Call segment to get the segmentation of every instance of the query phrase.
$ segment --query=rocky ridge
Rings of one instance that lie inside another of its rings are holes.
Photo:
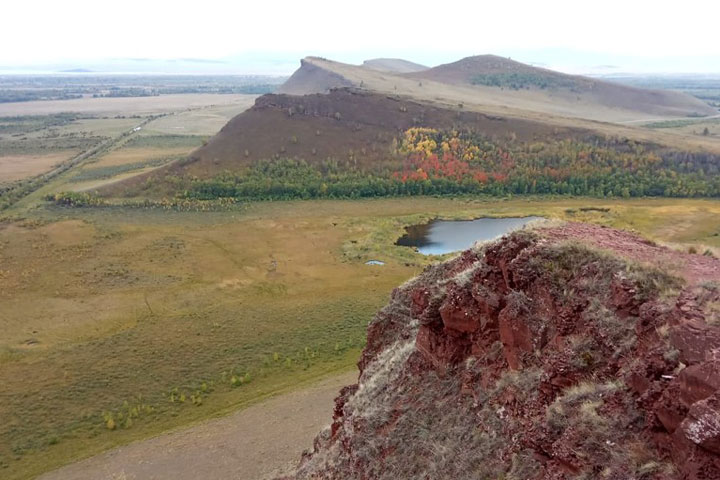
[[[333,423],[316,438],[313,451],[305,454],[293,479],[358,479],[437,478],[470,479],[720,479],[720,260],[672,251],[625,232],[584,224],[567,224],[511,234],[498,241],[471,249],[452,260],[432,267],[393,292],[389,304],[378,313],[368,329],[368,342],[361,359],[358,384],[345,387],[335,401]]]

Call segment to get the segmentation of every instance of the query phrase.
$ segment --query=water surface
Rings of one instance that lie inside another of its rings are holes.
[[[414,225],[406,228],[407,233],[395,243],[401,246],[416,247],[420,253],[427,255],[438,255],[463,250],[472,246],[475,242],[495,239],[513,230],[521,228],[528,223],[543,218],[535,216],[527,217],[489,218],[481,218],[473,220],[433,220],[425,224]]]

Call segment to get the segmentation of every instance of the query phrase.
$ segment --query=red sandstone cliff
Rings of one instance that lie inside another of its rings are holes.
[[[720,262],[713,258],[672,252],[624,232],[595,226],[570,224],[564,226],[517,233],[426,270],[422,275],[395,290],[388,305],[378,313],[368,330],[368,343],[359,364],[361,373],[357,384],[344,388],[336,401],[332,425],[316,438],[314,451],[305,454],[294,479],[594,479],[720,479]]]

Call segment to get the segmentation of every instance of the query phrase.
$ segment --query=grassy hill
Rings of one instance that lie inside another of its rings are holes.
[[[579,99],[584,98],[590,102],[607,107],[632,110],[652,115],[691,116],[712,115],[718,112],[701,100],[676,91],[643,89],[575,75],[570,75],[528,65],[509,59],[492,55],[483,55],[465,58],[453,63],[438,66],[424,71],[411,73],[408,77],[458,85],[468,85],[495,87],[501,89],[539,91],[549,96],[575,94]]]
[[[399,73],[346,64],[316,57],[307,57],[301,61],[301,66],[278,92],[300,95],[315,93],[326,93],[332,88],[352,86],[380,93],[403,94],[420,101],[437,103],[452,107],[462,103],[464,107],[491,113],[519,112],[596,120],[607,122],[630,122],[645,119],[661,119],[718,114],[716,110],[700,100],[679,92],[643,89],[579,76],[574,76],[539,68],[491,55],[464,58],[456,62],[416,72]]]

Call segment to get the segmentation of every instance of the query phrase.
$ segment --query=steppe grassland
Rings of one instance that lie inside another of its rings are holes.
[[[131,209],[36,209],[24,219],[5,223],[0,231],[0,301],[3,305],[2,330],[7,333],[0,346],[0,379],[5,387],[0,395],[0,417],[12,419],[0,426],[0,461],[7,478],[25,478],[80,457],[228,411],[354,365],[364,341],[366,325],[394,288],[433,260],[393,244],[406,225],[434,218],[469,218],[487,215],[535,215],[594,222],[636,230],[658,241],[720,248],[720,202],[706,200],[490,199],[452,199],[414,198],[352,201],[272,202],[243,205],[232,211],[203,213]],[[371,258],[388,262],[382,267],[364,265]]]
[[[0,126],[10,126],[5,134],[0,127],[0,184],[29,178],[43,173],[104,141],[112,141],[111,147],[86,161],[42,188],[42,195],[63,190],[87,190],[144,172],[185,156],[214,134],[231,118],[251,106],[255,99],[255,95],[200,95],[188,94],[137,98],[90,98],[52,102],[24,102],[20,104],[0,104]],[[56,121],[64,115],[70,120],[63,122]],[[71,113],[60,113],[66,109],[76,109]],[[140,131],[132,130],[144,122]],[[20,118],[13,117],[13,113],[21,113]],[[34,201],[39,198],[36,194],[30,199]]]
[[[139,119],[123,118],[79,118],[68,114],[68,123],[62,123],[59,116],[45,115],[34,117],[8,117],[0,118],[0,184],[25,179],[47,172],[60,163],[67,161],[106,138],[117,136],[137,125]]]
[[[76,151],[57,152],[41,155],[0,155],[0,172],[2,172],[0,179],[0,184],[7,182],[11,182],[35,176],[43,173],[51,169],[56,165],[72,157]]]
[[[204,107],[211,105],[236,105],[240,107],[247,104],[248,99],[254,99],[257,95],[233,94],[222,95],[212,94],[173,94],[166,95],[143,97],[92,98],[88,97],[74,100],[60,100],[6,103],[0,104],[0,117],[5,117],[31,115],[46,115],[67,112],[73,112],[92,115],[135,115],[144,116]]]
[[[144,131],[143,135],[194,135],[206,136],[215,134],[234,116],[241,111],[246,109],[253,105],[255,97],[248,95],[241,100],[228,105],[215,105],[204,108],[182,112],[158,120],[149,125]]]

